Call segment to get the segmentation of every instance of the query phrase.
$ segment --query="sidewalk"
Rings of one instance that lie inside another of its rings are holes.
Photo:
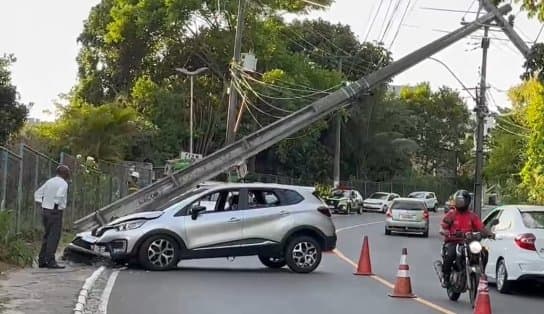
[[[5,314],[65,314],[72,313],[77,296],[86,278],[89,277],[96,268],[91,266],[83,266],[79,264],[66,263],[66,269],[56,270],[33,268],[17,269],[8,271],[0,275],[0,313]]]

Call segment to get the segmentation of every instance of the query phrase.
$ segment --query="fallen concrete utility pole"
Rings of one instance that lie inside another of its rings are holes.
[[[359,94],[370,90],[380,84],[456,42],[479,29],[483,25],[495,19],[494,13],[489,13],[472,22],[454,31],[377,71],[358,80],[315,102],[219,150],[188,167],[160,180],[97,211],[76,221],[75,228],[82,230],[88,230],[105,223],[113,217],[120,217],[131,213],[149,210],[173,201],[183,193],[192,189],[200,183],[213,178],[233,166],[253,156],[295,133],[307,127],[339,109],[349,100]],[[502,14],[507,14],[511,9],[511,5],[505,5],[498,10]]]

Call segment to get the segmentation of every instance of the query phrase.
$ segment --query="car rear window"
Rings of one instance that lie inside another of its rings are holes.
[[[293,205],[298,203],[304,200],[304,199],[298,192],[291,190],[281,190],[282,198],[282,205]]]
[[[400,201],[396,201],[392,204],[391,208],[394,209],[413,210],[424,210],[424,206],[422,202],[407,201],[401,200]]]
[[[533,211],[531,212],[521,212],[522,219],[524,224],[527,228],[534,229],[544,229],[544,212],[539,212]]]
[[[374,193],[368,198],[373,199],[378,199],[383,200],[387,199],[387,198],[389,194],[383,193]]]
[[[426,197],[426,193],[422,193],[421,192],[417,193],[412,193],[407,197],[412,198],[424,198]]]

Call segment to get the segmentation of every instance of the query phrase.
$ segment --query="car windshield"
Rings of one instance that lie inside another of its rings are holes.
[[[349,197],[350,195],[349,191],[339,190],[335,190],[331,193],[333,197]]]
[[[387,199],[389,194],[385,193],[374,193],[368,198],[372,199],[376,199],[385,200]]]
[[[424,198],[426,197],[426,193],[418,192],[416,193],[411,193],[409,196],[409,198],[418,198],[416,199]]]
[[[181,203],[185,200],[191,197],[202,193],[208,190],[208,188],[200,187],[187,192],[170,200],[170,201],[163,205],[151,210],[152,211],[164,211]]]
[[[422,202],[406,200],[400,200],[394,202],[391,207],[393,209],[412,210],[424,210],[424,207]]]
[[[532,229],[544,229],[544,211],[527,211],[525,212],[521,212],[523,222],[526,227]]]

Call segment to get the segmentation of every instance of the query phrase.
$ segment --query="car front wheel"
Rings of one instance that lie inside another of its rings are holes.
[[[300,273],[309,273],[315,270],[320,264],[322,257],[322,250],[319,244],[313,238],[306,236],[299,236],[290,241],[286,248],[286,262],[288,266],[293,272]]]
[[[164,235],[155,235],[144,241],[139,250],[139,260],[141,264],[145,269],[157,271],[168,270],[176,267],[179,260],[180,249],[177,243],[171,237]]]
[[[264,265],[270,268],[277,269],[284,267],[286,264],[285,258],[273,257],[262,255],[258,255],[259,259],[263,265]]]

